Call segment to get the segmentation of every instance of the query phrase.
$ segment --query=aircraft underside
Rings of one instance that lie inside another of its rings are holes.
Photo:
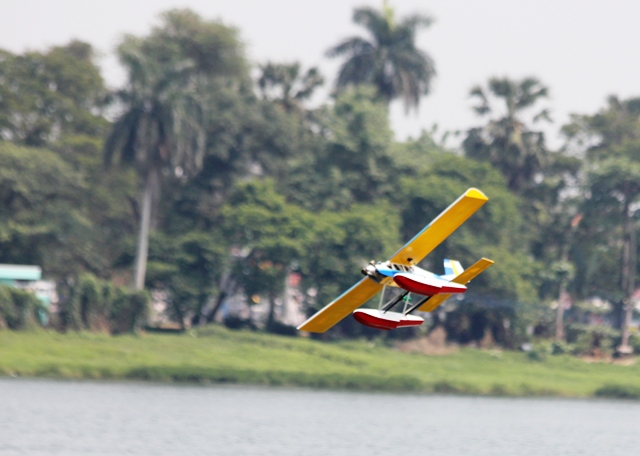
[[[463,293],[468,289],[465,285],[449,281],[415,266],[398,265],[390,262],[378,263],[371,262],[367,267],[363,268],[362,273],[371,279],[385,286],[396,287],[405,290],[383,306],[384,292],[383,288],[379,309],[358,309],[353,312],[354,319],[364,325],[378,329],[387,330],[405,327],[419,326],[424,322],[424,318],[410,314],[416,310],[424,304],[433,296],[439,294],[458,294]],[[390,310],[404,301],[404,307],[402,312],[394,312]],[[410,293],[420,295],[419,302],[411,304]]]
[[[374,328],[384,330],[388,330],[406,327],[419,326],[425,321],[422,317],[411,314],[429,300],[433,294],[421,296],[417,302],[411,302],[411,290],[407,290],[403,288],[403,291],[387,302],[383,304],[386,287],[383,289],[380,301],[380,305],[378,309],[358,309],[353,312],[354,319],[361,324]],[[402,312],[392,311],[395,307],[402,306]]]

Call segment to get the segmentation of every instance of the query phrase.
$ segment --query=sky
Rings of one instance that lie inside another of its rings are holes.
[[[640,2],[627,0],[390,0],[398,18],[417,11],[435,18],[433,25],[419,34],[417,45],[435,59],[437,74],[431,94],[422,100],[419,113],[406,116],[400,102],[391,105],[391,124],[399,139],[418,136],[423,129],[430,130],[437,124],[439,132],[463,130],[483,123],[472,113],[468,92],[475,85],[485,83],[492,75],[517,79],[534,75],[550,88],[550,99],[539,106],[551,109],[554,123],[545,128],[551,146],[560,146],[559,127],[568,121],[570,113],[591,114],[603,107],[607,96],[615,94],[623,98],[640,95],[640,27],[636,24],[640,13]],[[325,50],[345,38],[364,32],[351,21],[354,7],[363,6],[380,8],[383,0],[181,0],[0,0],[0,47],[15,52],[38,50],[65,43],[74,38],[90,42],[100,53],[100,64],[108,84],[116,88],[126,77],[114,55],[114,49],[124,34],[145,35],[158,20],[159,13],[172,8],[190,8],[208,19],[218,19],[239,29],[251,60],[256,63],[300,61],[305,67],[318,66],[330,84],[334,81],[341,61],[324,57]]]

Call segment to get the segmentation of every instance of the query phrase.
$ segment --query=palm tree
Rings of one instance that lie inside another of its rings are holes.
[[[630,326],[633,309],[633,296],[636,291],[636,262],[637,245],[636,236],[638,213],[637,206],[640,201],[640,97],[625,99],[612,95],[607,98],[607,106],[593,115],[572,115],[570,123],[564,126],[562,130],[568,141],[566,148],[573,149],[589,163],[587,178],[583,185],[586,191],[583,209],[589,228],[585,233],[589,235],[582,240],[582,249],[586,250],[593,241],[594,259],[598,259],[607,250],[621,246],[620,259],[620,307],[619,324],[622,334],[621,344],[617,349],[620,354],[626,354],[632,351],[629,345]],[[609,271],[591,267],[585,264],[581,266],[582,283],[593,285],[598,276],[605,276]],[[605,287],[601,284],[594,287],[602,292]],[[617,290],[611,289],[614,297]]]
[[[300,63],[296,62],[289,64],[279,64],[270,62],[265,65],[261,66],[261,74],[258,80],[258,86],[264,98],[278,104],[287,112],[292,112],[303,113],[302,103],[311,98],[314,93],[315,89],[322,85],[324,80],[317,68],[313,67],[302,73]]]
[[[565,139],[564,150],[581,159],[596,162],[608,158],[611,147],[617,147],[626,142],[640,140],[640,97],[621,99],[615,95],[609,95],[606,100],[607,106],[593,115],[575,114],[570,114],[570,122],[562,126],[561,132]]]
[[[608,202],[610,207],[615,207],[623,219],[623,230],[621,284],[623,298],[622,339],[621,346],[617,349],[623,354],[632,352],[628,345],[633,308],[632,297],[635,291],[636,261],[636,228],[634,224],[635,211],[633,207],[637,202],[640,195],[640,164],[637,159],[640,154],[640,142],[629,142],[623,145],[609,149],[609,157],[601,161],[595,169],[590,172],[589,181],[592,198],[604,202]]]
[[[338,89],[357,84],[370,84],[376,87],[379,93],[388,103],[399,97],[403,99],[406,111],[419,108],[420,96],[429,94],[431,81],[435,73],[434,62],[430,56],[416,47],[415,42],[418,29],[428,27],[433,20],[425,15],[415,14],[405,17],[400,22],[395,21],[393,9],[385,1],[381,12],[367,7],[355,9],[353,17],[354,22],[364,27],[369,32],[370,38],[355,37],[349,38],[326,52],[329,57],[348,57],[340,69],[336,85]]]
[[[186,10],[173,10],[163,15],[164,24],[146,38],[127,36],[118,48],[119,59],[129,72],[127,87],[114,95],[123,112],[115,121],[104,148],[105,162],[110,164],[119,153],[121,163],[135,166],[143,182],[141,218],[135,263],[134,285],[137,290],[144,287],[148,249],[148,239],[153,211],[160,197],[160,184],[163,173],[188,176],[200,168],[205,150],[208,88],[214,78],[222,76],[241,76],[245,69],[242,48],[237,39],[235,31],[217,22],[205,22],[193,12]]]
[[[507,78],[490,78],[486,89],[480,86],[474,87],[469,94],[480,103],[472,109],[480,116],[491,116],[496,110],[489,98],[494,98],[504,103],[505,110],[503,115],[491,118],[485,127],[470,129],[463,143],[465,154],[470,157],[491,162],[506,177],[510,190],[520,191],[532,183],[536,173],[540,171],[545,163],[548,153],[545,143],[544,133],[530,130],[522,119],[522,112],[533,106],[539,99],[548,97],[548,89],[535,78],[528,77],[518,82]],[[540,120],[550,121],[548,110],[544,109],[533,117],[534,123]]]

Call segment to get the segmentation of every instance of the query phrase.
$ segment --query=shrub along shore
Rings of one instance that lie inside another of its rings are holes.
[[[0,331],[0,375],[79,379],[120,379],[168,382],[225,383],[310,387],[339,389],[516,396],[609,397],[640,398],[640,365],[629,361],[625,365],[600,362],[589,363],[577,358],[564,355],[532,358],[525,353],[465,348],[440,356],[401,352],[379,341],[355,341],[325,342],[246,331],[234,331],[221,327],[213,326],[181,334],[150,334],[111,336],[93,333],[61,333],[42,331]]]

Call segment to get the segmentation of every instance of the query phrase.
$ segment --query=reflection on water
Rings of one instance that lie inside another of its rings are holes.
[[[222,386],[185,386],[126,383],[72,382],[44,380],[0,379],[0,455],[9,455],[381,455],[397,454],[408,455],[627,455],[640,453],[640,402],[594,400],[521,399],[363,393]]]

